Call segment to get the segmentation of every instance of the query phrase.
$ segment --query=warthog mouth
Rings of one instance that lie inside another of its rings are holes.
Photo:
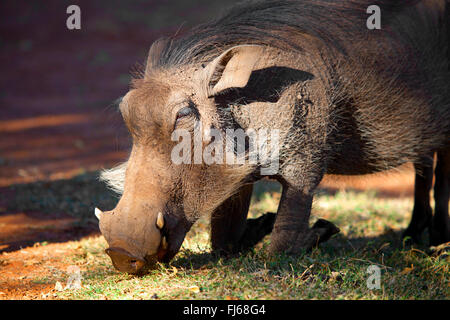
[[[158,251],[158,253],[154,255],[146,255],[143,259],[132,255],[124,249],[116,247],[112,247],[105,250],[105,251],[111,259],[113,265],[117,270],[121,272],[125,272],[131,274],[140,275],[144,274],[148,271],[156,268],[158,262],[162,262],[166,261],[164,258],[165,253]]]
[[[148,270],[155,269],[158,262],[168,262],[175,254],[170,253],[167,249],[168,245],[165,237],[162,237],[161,243],[156,254],[151,255],[147,255],[143,258],[136,257],[123,248],[117,247],[111,247],[106,249],[105,251],[111,259],[113,266],[119,271],[137,275],[146,273]]]
[[[143,271],[144,267],[147,265],[147,261],[143,259],[134,256],[124,249],[117,247],[111,247],[105,250],[105,251],[111,259],[113,265],[117,270],[133,274],[137,274]]]
[[[180,219],[171,215],[167,215],[167,220],[162,212],[158,212],[154,223],[156,227],[158,235],[154,232],[152,240],[156,242],[159,238],[159,244],[155,243],[156,247],[150,244],[150,248],[138,248],[128,241],[120,238],[112,239],[106,239],[110,247],[104,251],[111,259],[113,266],[119,271],[134,274],[142,274],[149,270],[157,268],[157,262],[167,263],[177,254],[182,243],[185,235],[190,228],[192,224],[185,219]],[[109,212],[103,212],[99,209],[95,208],[95,215],[101,223],[106,217],[110,218],[114,213],[113,211]]]
[[[110,257],[113,265],[118,271],[134,274],[140,274],[150,269],[156,268],[157,262],[168,262],[177,253],[169,250],[168,240],[167,242],[168,232],[167,227],[162,212],[158,212],[155,222],[155,224],[160,234],[160,242],[156,250],[151,253],[144,255],[133,253],[141,251],[136,248],[132,249],[132,246],[125,241],[121,241],[120,239],[116,239],[110,242],[110,247],[105,250],[106,254]],[[95,216],[101,221],[103,217],[113,215],[115,212],[103,212],[99,209],[95,207]]]

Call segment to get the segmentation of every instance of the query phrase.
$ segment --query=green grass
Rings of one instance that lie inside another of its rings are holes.
[[[210,252],[208,229],[208,221],[205,217],[197,222],[187,236],[181,250],[171,263],[158,265],[156,269],[141,277],[119,273],[113,268],[104,250],[107,244],[101,236],[79,241],[80,254],[65,257],[67,263],[80,266],[83,271],[82,288],[65,290],[57,293],[57,298],[64,299],[449,299],[449,257],[445,250],[432,254],[427,247],[406,247],[401,239],[401,232],[408,224],[412,207],[412,198],[386,199],[378,198],[374,192],[349,192],[341,191],[332,196],[320,191],[314,202],[312,223],[318,217],[332,221],[341,229],[341,233],[312,251],[297,257],[268,255],[269,236],[252,251],[230,258],[217,257]],[[264,183],[257,186],[251,207],[250,217],[254,217],[268,211],[276,211],[279,195],[278,185]],[[367,267],[375,265],[381,269],[380,289],[368,289],[367,284]],[[45,281],[65,281],[64,274]]]

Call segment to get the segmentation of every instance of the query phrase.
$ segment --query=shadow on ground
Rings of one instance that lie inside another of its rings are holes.
[[[414,247],[406,244],[402,237],[403,230],[390,230],[382,234],[374,236],[350,238],[340,234],[337,235],[325,243],[320,244],[320,246],[295,257],[281,255],[275,258],[278,263],[277,267],[282,270],[288,271],[292,268],[291,263],[314,255],[314,251],[319,250],[320,254],[327,256],[327,260],[345,258],[351,260],[357,260],[362,256],[364,251],[369,251],[370,255],[381,254],[391,255],[395,252],[400,250],[410,250]],[[185,251],[183,255],[175,257],[171,265],[180,268],[189,268],[198,270],[207,267],[212,267],[217,264],[219,260],[233,258],[246,257],[239,254],[225,256],[209,252],[210,251],[200,252]],[[414,245],[416,249],[428,254],[434,253],[427,245],[426,235],[424,235],[422,244]]]
[[[117,196],[106,187],[104,183],[98,181],[98,171],[80,175],[70,179],[51,181],[40,181],[27,184],[19,184],[8,187],[0,188],[0,225],[2,229],[0,236],[0,251],[13,251],[39,243],[63,242],[71,240],[78,240],[88,235],[99,234],[98,223],[93,213],[96,206],[106,210],[114,208],[118,200]]]

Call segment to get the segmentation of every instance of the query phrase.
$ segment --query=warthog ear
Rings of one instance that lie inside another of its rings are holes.
[[[242,88],[246,86],[254,67],[263,53],[264,48],[262,46],[252,45],[241,45],[230,48],[207,65],[205,69],[208,86],[208,96],[212,96],[228,88]]]
[[[152,68],[157,65],[163,51],[167,44],[170,40],[166,38],[160,38],[153,43],[150,48],[147,60],[145,71],[146,78],[149,74]]]

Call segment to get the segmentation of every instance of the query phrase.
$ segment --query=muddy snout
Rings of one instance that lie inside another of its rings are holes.
[[[103,212],[96,207],[95,214],[100,221],[100,230],[110,246],[105,251],[111,259],[113,266],[119,271],[134,274],[141,274],[148,270],[156,267],[156,262],[162,260],[166,255],[168,247],[167,237],[162,233],[165,226],[163,214],[159,212],[146,223],[146,221],[130,218],[130,215],[121,214],[120,211]]]
[[[147,264],[147,260],[134,256],[124,249],[116,247],[112,247],[105,250],[105,251],[110,257],[115,268],[120,271],[132,274],[137,274],[142,272]]]
[[[121,272],[125,272],[131,274],[144,274],[147,270],[154,269],[156,266],[157,261],[161,260],[161,259],[165,252],[165,250],[161,250],[161,246],[158,251],[158,252],[152,255],[148,255],[144,258],[140,258],[132,254],[126,250],[122,248],[118,247],[111,247],[105,250],[105,251],[111,259],[113,265],[117,270]]]

